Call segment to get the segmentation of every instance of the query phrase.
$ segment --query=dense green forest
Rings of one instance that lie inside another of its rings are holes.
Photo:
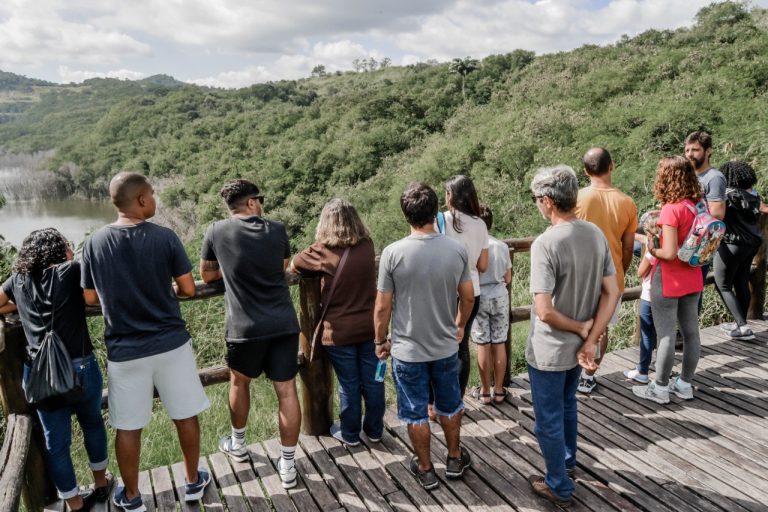
[[[134,82],[95,78],[77,86],[35,86],[39,99],[10,122],[0,123],[0,146],[10,151],[57,150],[49,166],[66,183],[68,192],[92,196],[103,195],[110,176],[120,169],[138,169],[159,182],[165,208],[178,208],[199,227],[188,231],[197,235],[206,223],[223,215],[216,192],[224,180],[241,175],[255,180],[267,194],[269,215],[286,222],[297,246],[310,240],[315,218],[325,200],[336,195],[346,196],[358,205],[372,229],[379,249],[405,231],[396,200],[407,181],[424,179],[436,186],[453,174],[467,173],[476,181],[481,198],[495,210],[499,234],[521,236],[537,232],[544,226],[528,200],[527,185],[536,167],[564,162],[578,168],[580,155],[594,143],[609,148],[617,161],[617,182],[636,199],[641,210],[651,205],[650,189],[657,160],[664,155],[680,152],[683,138],[691,130],[704,129],[715,135],[715,164],[735,157],[750,160],[765,178],[768,153],[768,15],[764,9],[749,9],[742,4],[726,2],[701,9],[693,27],[670,31],[650,30],[604,47],[588,45],[572,51],[539,56],[520,50],[485,58],[466,77],[466,99],[462,94],[462,76],[449,70],[449,64],[426,63],[359,73],[353,72],[256,85],[233,91],[184,85],[168,77]]]

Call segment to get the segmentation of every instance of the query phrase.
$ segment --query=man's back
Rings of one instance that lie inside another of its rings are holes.
[[[575,212],[578,218],[595,224],[603,233],[607,240],[616,271],[617,279],[620,290],[624,291],[624,281],[622,236],[628,233],[634,234],[637,228],[637,208],[633,200],[627,195],[616,188],[602,189],[590,187],[579,190]]]
[[[110,361],[121,362],[163,353],[179,347],[190,339],[180,312],[178,301],[171,284],[172,279],[191,272],[191,266],[180,240],[172,230],[147,222],[132,225],[107,225],[96,232],[85,243],[82,259],[82,288],[96,289],[101,303],[105,321],[105,340]]]
[[[392,326],[392,355],[397,359],[408,362],[422,362],[438,360],[454,354],[458,350],[455,321],[457,306],[457,290],[460,282],[471,280],[466,251],[460,243],[442,234],[437,233],[428,235],[411,235],[386,247],[381,255],[378,289],[383,292],[394,292],[394,310]]]
[[[285,278],[284,260],[290,256],[290,246],[283,223],[267,220],[257,216],[246,218],[234,217],[216,222],[210,226],[203,242],[202,259],[219,262],[225,285],[226,312],[227,320],[225,337],[228,342],[246,342],[298,333],[299,327]]]

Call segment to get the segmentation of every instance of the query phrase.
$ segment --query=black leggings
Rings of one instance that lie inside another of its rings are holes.
[[[469,347],[469,341],[472,325],[479,309],[479,296],[475,296],[473,308],[465,327],[464,336],[459,345],[458,358],[460,362],[459,381],[462,398],[464,394],[469,380],[471,366],[471,361]],[[429,394],[429,404],[434,404],[434,394],[430,385]]]
[[[741,326],[746,324],[746,316],[750,301],[749,278],[751,263],[759,248],[755,246],[743,246],[721,243],[714,258],[714,275],[716,288],[726,306],[733,316],[737,324]]]

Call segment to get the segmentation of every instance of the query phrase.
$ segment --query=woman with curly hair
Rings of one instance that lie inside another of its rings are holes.
[[[741,161],[729,161],[720,168],[726,179],[726,211],[724,220],[726,224],[726,232],[714,258],[714,273],[716,288],[726,306],[733,316],[735,322],[723,324],[722,328],[732,339],[749,340],[756,338],[747,323],[746,316],[750,300],[749,283],[749,274],[752,261],[762,243],[762,237],[759,225],[761,198],[753,188],[757,181],[756,173],[750,165]]]
[[[360,442],[361,429],[372,443],[381,440],[384,425],[385,399],[384,383],[374,380],[379,358],[375,355],[373,313],[376,294],[376,275],[374,246],[367,229],[353,205],[343,199],[335,198],[327,202],[321,212],[314,243],[292,259],[291,268],[303,276],[320,276],[322,280],[321,301],[327,308],[318,334],[326,354],[334,367],[339,383],[340,407],[340,423],[331,426],[331,435],[349,446],[357,446]],[[363,415],[363,401],[366,409]]]
[[[108,461],[106,431],[101,413],[102,375],[94,355],[86,324],[83,292],[80,286],[80,264],[73,260],[73,254],[65,238],[54,228],[35,230],[24,240],[12,268],[12,275],[2,286],[0,293],[0,315],[18,309],[27,342],[23,379],[27,383],[31,365],[47,332],[51,330],[56,332],[65,345],[84,392],[78,403],[51,410],[37,410],[46,441],[45,452],[48,468],[60,498],[65,500],[70,510],[89,510],[94,503],[107,501],[111,482],[105,473]],[[83,494],[78,487],[70,453],[72,424],[71,417],[74,412],[83,433],[84,441],[95,483],[95,490]]]
[[[634,395],[663,404],[669,403],[670,392],[685,400],[693,399],[693,391],[691,383],[700,356],[700,336],[698,322],[698,301],[704,286],[700,269],[692,266],[677,257],[678,250],[688,235],[695,219],[695,206],[702,198],[702,190],[691,163],[681,155],[661,159],[658,166],[654,189],[655,196],[662,206],[657,224],[662,228],[660,238],[648,237],[648,252],[657,260],[652,269],[651,288],[651,305],[654,325],[657,333],[658,342],[655,380],[644,386],[633,386]],[[674,363],[676,328],[678,322],[684,339],[682,371],[680,376],[670,384],[670,374]]]

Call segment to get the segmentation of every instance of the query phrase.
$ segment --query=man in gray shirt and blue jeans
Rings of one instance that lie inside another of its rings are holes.
[[[435,489],[438,482],[430,456],[430,430],[427,409],[430,386],[434,391],[434,409],[444,431],[448,451],[446,478],[460,478],[470,463],[470,453],[460,445],[460,430],[463,404],[459,383],[458,348],[474,303],[474,293],[466,251],[460,243],[434,230],[434,223],[439,208],[436,192],[424,183],[411,183],[401,196],[400,204],[411,230],[411,235],[386,247],[382,253],[379,266],[378,289],[374,315],[376,354],[381,360],[392,354],[392,370],[398,398],[398,417],[406,423],[415,454],[410,463],[410,469],[424,489]],[[386,337],[391,318],[392,322],[391,343]]]
[[[552,225],[535,240],[531,248],[530,290],[533,295],[534,304],[526,347],[526,354],[535,418],[535,432],[546,467],[546,475],[530,475],[529,483],[536,494],[562,507],[570,505],[574,487],[571,477],[575,471],[577,443],[577,408],[576,391],[582,367],[588,370],[597,370],[598,341],[613,314],[620,295],[613,261],[606,238],[597,226],[577,218],[574,212],[578,191],[577,177],[569,166],[539,169],[530,186],[534,202],[542,215]]]

